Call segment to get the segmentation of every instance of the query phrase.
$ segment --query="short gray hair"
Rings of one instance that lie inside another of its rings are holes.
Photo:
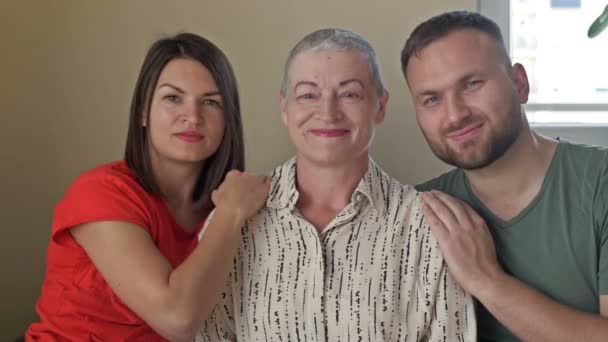
[[[367,61],[370,73],[374,87],[378,95],[382,95],[384,91],[384,87],[377,56],[373,48],[369,42],[359,34],[346,29],[330,28],[324,28],[308,34],[293,47],[289,54],[284,67],[280,91],[282,96],[286,97],[288,88],[289,76],[289,69],[293,59],[298,55],[305,52],[312,52],[332,50],[333,51],[355,51],[361,53]]]

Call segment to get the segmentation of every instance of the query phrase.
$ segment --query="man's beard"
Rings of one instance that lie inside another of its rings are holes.
[[[482,127],[480,128],[490,129],[489,142],[480,141],[476,141],[477,138],[481,138],[481,136],[475,137],[471,140],[463,143],[461,150],[465,152],[459,152],[453,149],[447,144],[441,144],[431,141],[423,131],[423,133],[431,149],[436,156],[445,163],[460,168],[467,170],[477,170],[488,166],[503,156],[517,139],[521,131],[522,113],[513,113],[513,117],[501,127],[499,131],[492,130],[491,127]],[[457,127],[453,127],[446,129],[447,133],[456,131],[478,120],[472,118],[459,123]],[[443,132],[441,136],[447,136]],[[469,149],[474,151],[466,152]],[[473,154],[470,158],[469,154]],[[487,126],[487,121],[484,125]]]

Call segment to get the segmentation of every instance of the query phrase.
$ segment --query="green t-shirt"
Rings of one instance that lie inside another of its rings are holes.
[[[581,311],[599,314],[599,295],[608,293],[608,149],[581,145],[560,141],[539,193],[520,214],[506,222],[494,216],[473,193],[462,169],[456,169],[418,186],[418,190],[437,189],[465,201],[485,219],[494,237],[498,258],[505,271],[560,303]],[[478,321],[480,341],[518,341],[515,337],[510,333],[479,304]]]

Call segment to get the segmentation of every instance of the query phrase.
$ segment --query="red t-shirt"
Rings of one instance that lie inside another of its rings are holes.
[[[36,306],[41,321],[31,325],[26,334],[27,341],[165,341],[119,299],[105,281],[84,250],[75,242],[68,228],[87,222],[114,220],[134,223],[147,231],[162,254],[166,257],[173,267],[177,267],[187,257],[197,244],[197,236],[204,222],[193,232],[185,232],[175,221],[161,197],[152,195],[144,190],[123,160],[104,165],[88,171],[78,177],[55,208],[50,242],[47,253],[46,274],[42,287],[41,295]]]

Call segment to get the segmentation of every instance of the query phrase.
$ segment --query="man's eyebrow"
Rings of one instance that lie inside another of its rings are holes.
[[[479,73],[473,72],[464,75],[459,78],[451,86],[455,85],[459,86],[476,77],[478,77]],[[433,96],[438,94],[440,92],[433,90],[422,90],[416,94],[417,97],[428,96]]]
[[[437,91],[431,90],[424,90],[422,91],[417,93],[416,96],[416,97],[433,96],[437,95],[438,93]]]

